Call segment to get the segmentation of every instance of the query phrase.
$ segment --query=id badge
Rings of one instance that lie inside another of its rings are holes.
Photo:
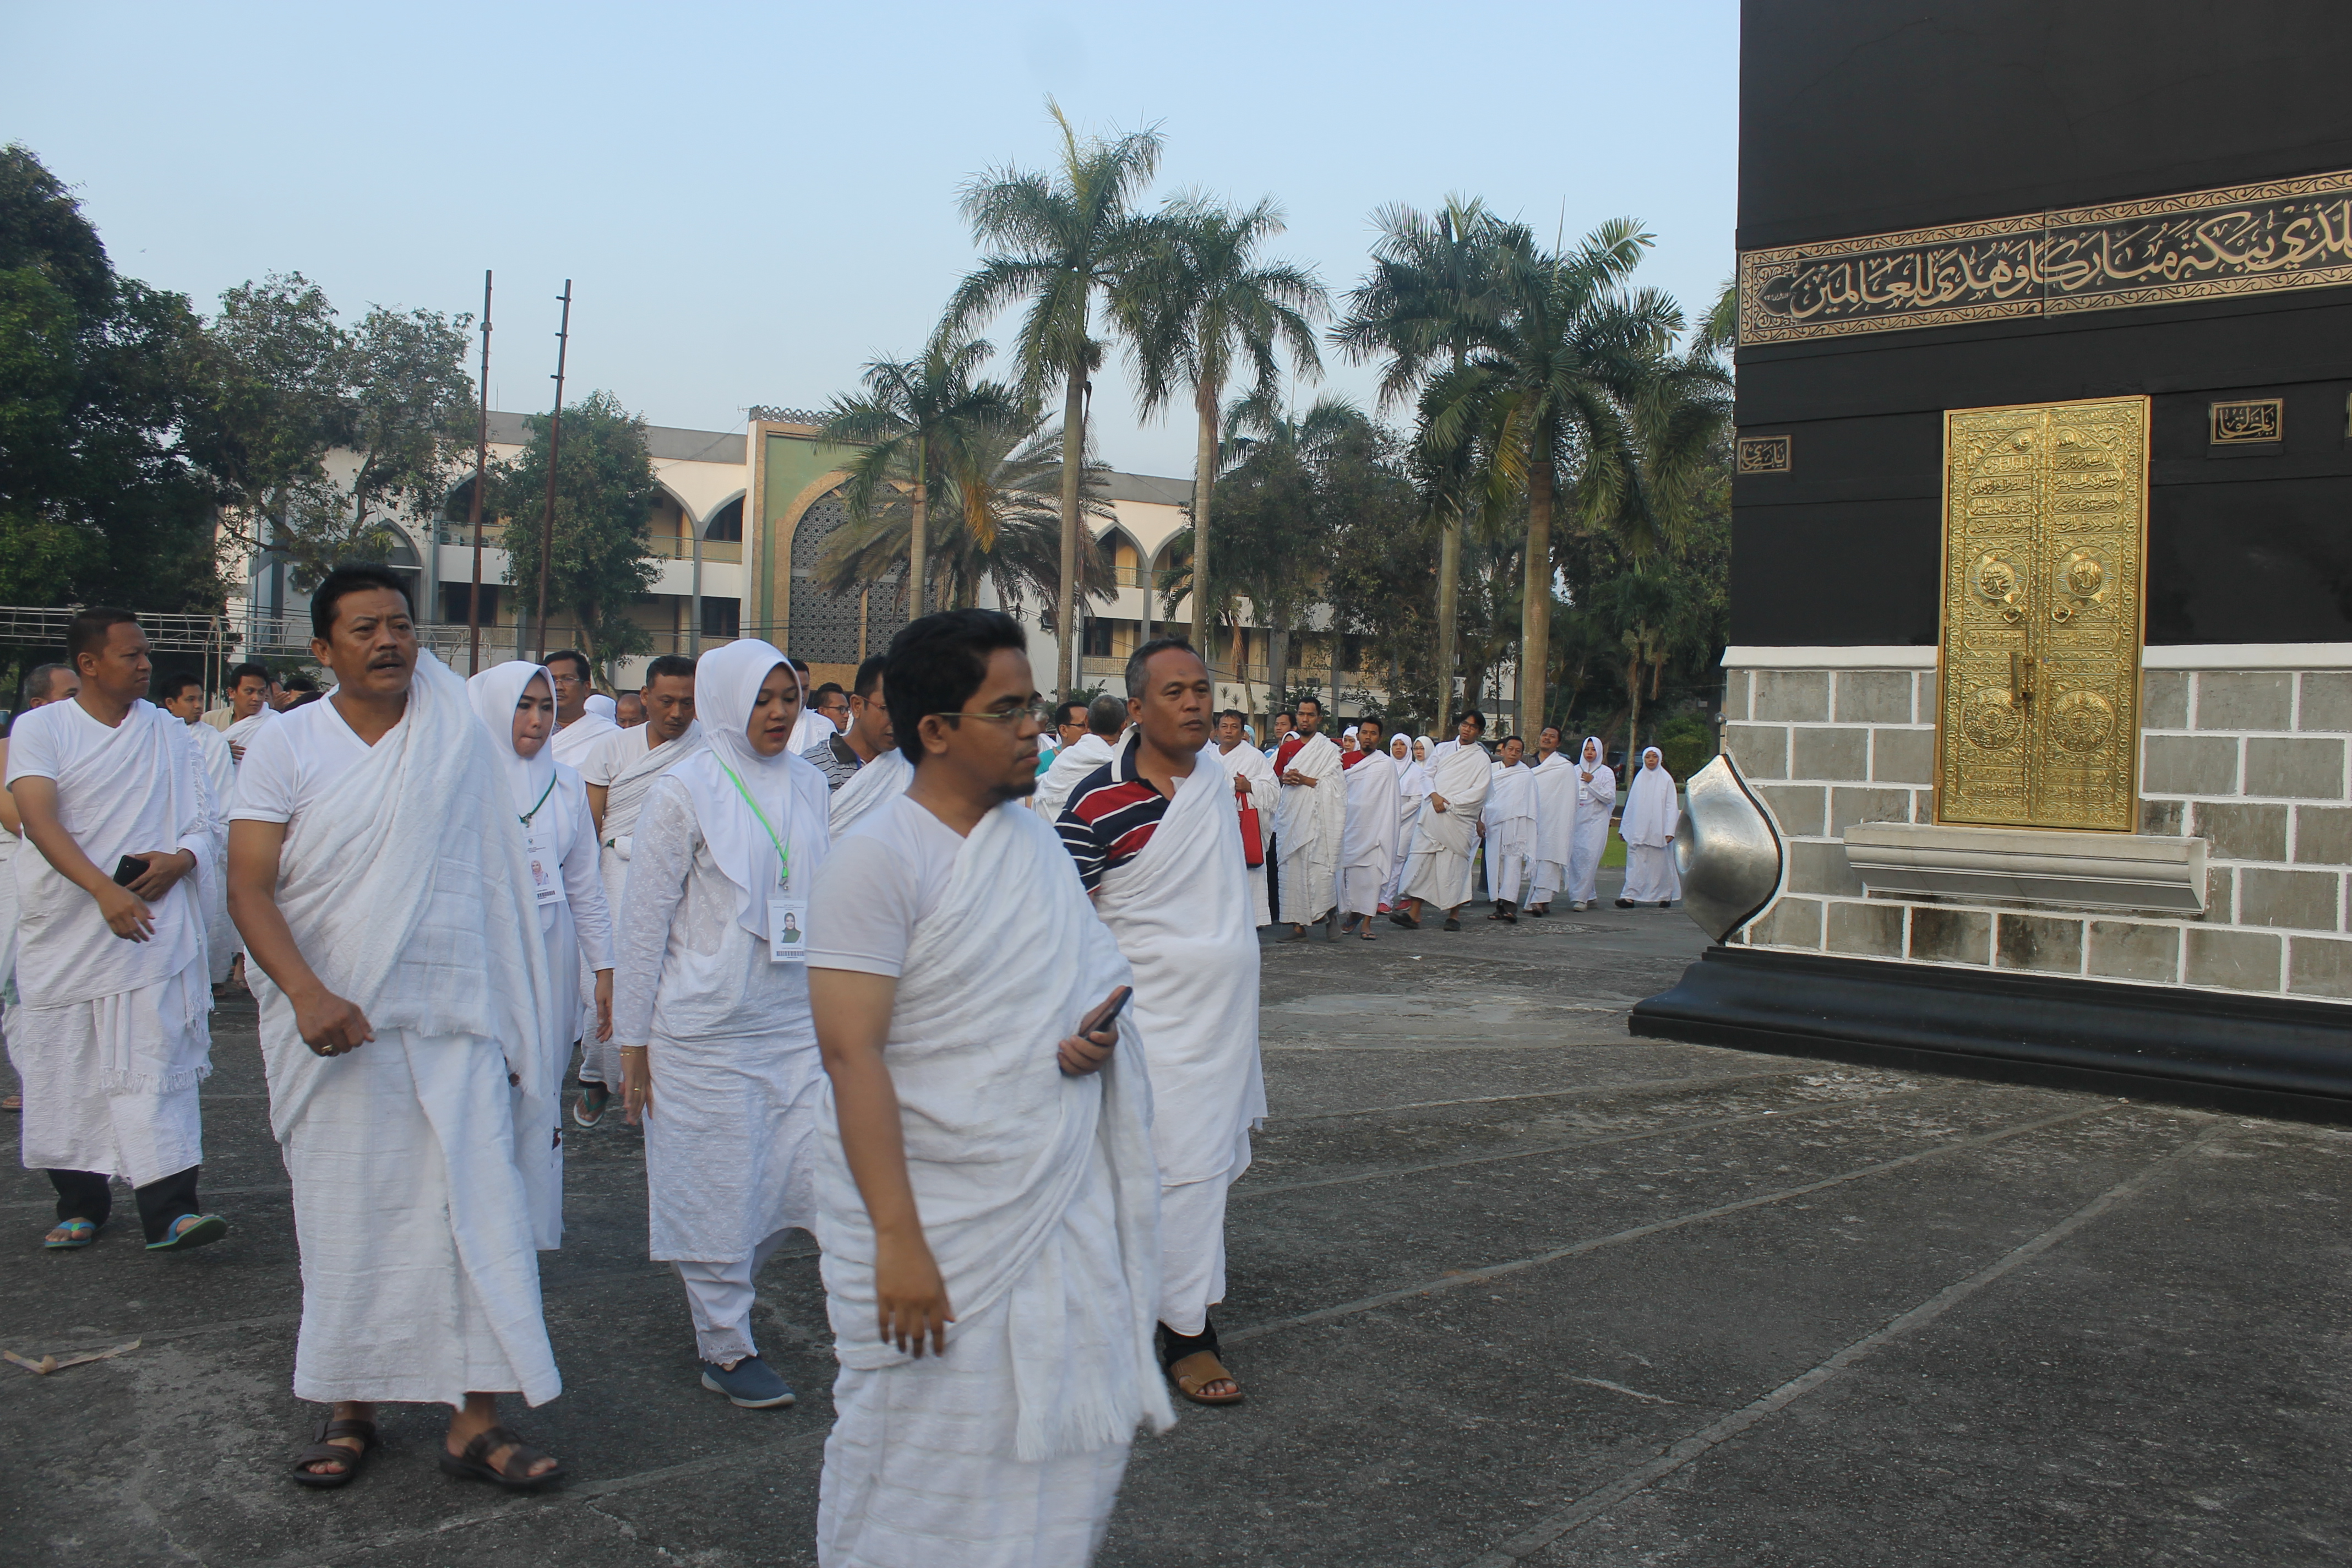
[[[559,859],[555,853],[551,830],[536,826],[526,832],[526,849],[531,885],[537,903],[542,906],[562,901],[565,896]]]
[[[772,897],[768,901],[768,922],[770,926],[770,957],[772,963],[806,963],[808,901],[805,897],[783,894]]]

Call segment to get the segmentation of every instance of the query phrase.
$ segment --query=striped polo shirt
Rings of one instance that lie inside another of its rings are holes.
[[[1072,792],[1055,826],[1078,869],[1083,884],[1090,893],[1098,889],[1104,873],[1132,859],[1149,842],[1171,802],[1138,773],[1139,731],[1111,761],[1087,775]]]

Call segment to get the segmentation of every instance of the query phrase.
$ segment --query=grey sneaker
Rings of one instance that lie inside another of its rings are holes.
[[[708,1361],[702,1363],[701,1387],[724,1394],[739,1408],[764,1408],[793,1405],[796,1395],[782,1378],[755,1355],[740,1359],[730,1370]]]

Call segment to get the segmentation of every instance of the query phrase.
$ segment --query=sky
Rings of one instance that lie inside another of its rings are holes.
[[[1668,289],[1696,317],[1735,262],[1737,0],[1407,5],[1374,0],[1102,7],[1059,4],[823,5],[502,4],[89,5],[0,0],[0,142],[22,142],[76,192],[121,270],[213,309],[225,288],[274,272],[303,272],[352,321],[370,304],[479,312],[483,269],[495,271],[492,406],[545,408],[563,280],[574,290],[566,398],[603,387],[656,425],[739,429],[751,404],[821,408],[877,356],[915,353],[978,252],[957,205],[964,183],[994,168],[1045,168],[1055,150],[1048,95],[1086,132],[1159,127],[1167,143],[1152,199],[1195,190],[1244,203],[1270,194],[1288,218],[1269,254],[1313,268],[1337,298],[1362,277],[1376,207],[1473,194],[1550,237],[1631,215],[1656,237],[1639,280]],[[1118,468],[1189,479],[1194,447],[1189,405],[1145,422],[1117,364],[1095,386],[1097,449]],[[1376,374],[1328,354],[1320,389],[1370,405]]]

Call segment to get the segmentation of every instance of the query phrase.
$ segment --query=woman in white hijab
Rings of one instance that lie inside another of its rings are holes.
[[[1643,752],[1642,764],[1630,785],[1620,832],[1628,847],[1626,880],[1616,907],[1630,908],[1647,902],[1667,907],[1679,897],[1679,879],[1671,850],[1680,815],[1674,776],[1663,766],[1662,753],[1654,745]]]
[[[501,758],[511,807],[523,828],[540,932],[549,959],[554,1013],[543,1021],[548,1082],[559,1085],[568,1071],[579,1020],[580,972],[583,964],[593,975],[600,1039],[610,1037],[614,961],[611,917],[600,871],[596,837],[582,779],[574,769],[553,759],[548,743],[554,725],[554,695],[546,668],[525,661],[509,661],[474,675],[466,685],[476,713]],[[527,1189],[544,1197],[531,1215],[536,1246],[554,1249],[562,1240],[561,1119],[549,1139],[518,1125],[515,1144],[518,1161],[551,1161],[552,1180],[527,1183]]]
[[[1610,826],[1616,810],[1616,783],[1613,772],[1605,763],[1605,751],[1599,738],[1588,736],[1580,747],[1576,764],[1578,774],[1568,892],[1571,910],[1591,910],[1598,903],[1597,877],[1605,852]]]
[[[1395,901],[1421,807],[1430,787],[1427,769],[1420,759],[1426,753],[1426,737],[1417,738],[1401,730],[1390,739],[1390,752],[1398,769],[1401,823],[1394,862],[1381,895],[1381,912],[1386,912]]]
[[[694,697],[708,747],[676,765],[650,787],[637,822],[620,919],[614,1035],[622,1058],[626,1120],[645,1126],[651,1258],[674,1264],[686,1288],[701,1364],[701,1385],[748,1409],[789,1405],[793,1392],[760,1357],[750,1331],[756,1274],[791,1229],[814,1224],[813,1146],[824,1080],[807,990],[808,890],[830,845],[826,777],[787,746],[800,710],[802,686],[782,652],[764,641],[743,638],[700,656]]]

